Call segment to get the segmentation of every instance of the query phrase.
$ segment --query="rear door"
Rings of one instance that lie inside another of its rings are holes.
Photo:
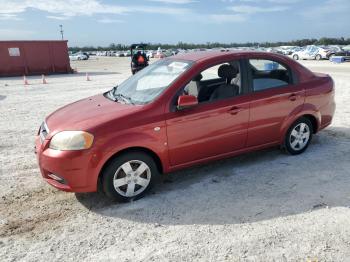
[[[248,132],[247,147],[257,146],[266,144],[279,142],[282,124],[287,117],[294,112],[300,111],[304,102],[304,89],[302,85],[298,84],[296,79],[291,69],[286,65],[278,61],[262,57],[258,58],[252,57],[246,60],[246,67],[248,71],[248,79],[251,95],[249,125]]]

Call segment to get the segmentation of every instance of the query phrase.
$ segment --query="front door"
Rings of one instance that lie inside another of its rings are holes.
[[[178,165],[227,153],[244,148],[246,142],[249,114],[249,101],[238,97],[224,101],[220,101],[210,104],[200,104],[193,108],[169,113],[166,121],[168,140],[168,145],[170,161],[172,166]]]
[[[171,166],[179,165],[206,159],[238,150],[244,148],[246,143],[249,114],[249,101],[243,90],[241,83],[240,70],[240,63],[236,61],[225,63],[226,71],[230,71],[230,67],[235,72],[226,79],[225,75],[219,74],[219,69],[223,64],[216,65],[201,72],[202,81],[196,82],[199,89],[199,94],[203,94],[204,100],[198,102],[199,104],[191,108],[169,112],[166,117],[169,156]],[[213,93],[217,87],[224,91],[228,88],[236,88],[240,90],[236,95],[225,97],[225,95],[220,96],[213,99]],[[216,88],[208,88],[207,83]]]

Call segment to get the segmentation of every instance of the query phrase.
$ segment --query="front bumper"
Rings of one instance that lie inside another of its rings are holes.
[[[95,169],[93,166],[93,162],[94,155],[91,150],[69,151],[64,151],[54,150],[49,148],[49,141],[45,140],[41,143],[40,137],[37,135],[35,142],[35,152],[42,176],[49,184],[60,190],[71,192],[93,192],[97,190],[97,182],[95,174]],[[55,176],[61,178],[62,180],[53,179]],[[51,174],[55,175],[51,176]]]

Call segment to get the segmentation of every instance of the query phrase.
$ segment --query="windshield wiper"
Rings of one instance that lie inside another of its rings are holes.
[[[109,91],[114,94],[118,87],[118,86],[119,85],[115,86],[112,88],[113,89]]]
[[[125,95],[120,93],[116,93],[118,86],[115,86],[107,93],[108,97],[114,101],[115,102],[120,101],[124,101],[122,102],[130,104],[134,105],[135,104],[132,99],[131,97]]]
[[[114,94],[114,98],[115,97],[117,101],[120,101],[121,98],[124,102],[129,103],[134,105],[134,103],[131,98],[131,97],[123,95],[124,94],[119,93],[118,94]]]

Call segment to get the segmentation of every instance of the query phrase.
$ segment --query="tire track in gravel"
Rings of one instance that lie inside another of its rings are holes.
[[[82,213],[83,209],[77,202],[74,194],[64,192],[60,192],[47,187],[43,187],[37,189],[19,194],[13,192],[1,198],[0,205],[1,222],[0,227],[0,237],[8,237],[16,235],[28,233],[33,231],[40,232],[53,227],[59,225],[62,220],[68,219],[80,208]]]

